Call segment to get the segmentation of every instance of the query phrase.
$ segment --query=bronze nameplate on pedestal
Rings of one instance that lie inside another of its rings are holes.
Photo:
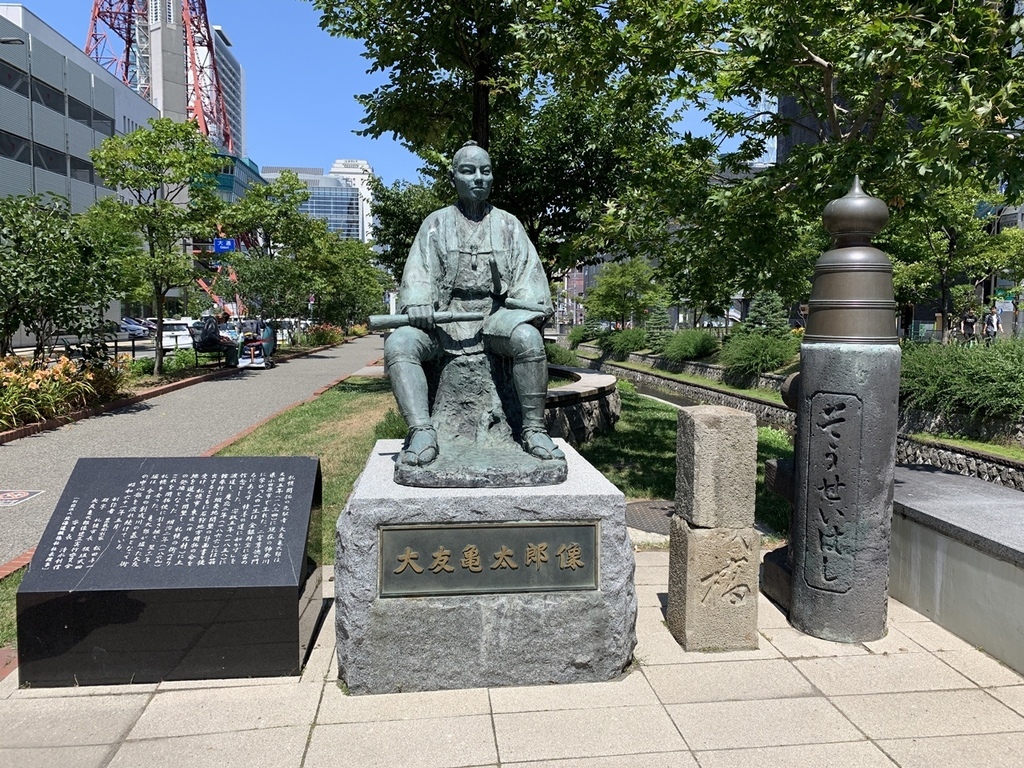
[[[598,522],[547,524],[494,523],[437,525],[380,526],[380,597],[586,590],[597,590],[599,573],[597,552]]]

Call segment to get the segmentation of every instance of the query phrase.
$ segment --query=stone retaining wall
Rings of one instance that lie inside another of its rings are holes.
[[[546,428],[552,437],[561,437],[574,446],[581,445],[596,436],[611,431],[621,414],[621,400],[615,384],[616,378],[612,375],[595,373],[590,370],[550,365],[549,370],[561,376],[574,379],[573,383],[548,390],[545,411]]]
[[[951,472],[984,480],[1018,490],[1024,491],[1024,464],[1007,459],[964,449],[954,450],[945,445],[912,439],[901,434],[897,439],[896,464],[912,464],[933,466]],[[616,376],[644,386],[660,388],[677,393],[686,398],[702,403],[726,406],[753,413],[760,423],[767,424],[791,431],[795,428],[795,413],[784,406],[736,394],[731,394],[693,384],[680,382],[652,373],[636,371],[607,362],[590,361],[592,368],[613,370]],[[901,433],[910,422],[906,416],[901,416]],[[911,418],[924,419],[921,413]]]
[[[614,371],[615,376],[649,387],[665,389],[679,394],[683,397],[703,404],[727,406],[753,414],[760,423],[792,431],[795,427],[795,413],[783,405],[760,399],[736,394],[725,393],[715,389],[694,384],[681,382],[652,373],[638,371],[619,366],[609,362],[591,361],[592,368],[596,370],[607,369]]]
[[[932,466],[961,475],[975,477],[997,484],[1024,491],[1024,465],[1007,459],[1002,459],[966,449],[953,450],[938,444],[913,440],[902,436],[897,439],[896,463],[900,464]]]
[[[681,373],[698,376],[715,381],[723,381],[724,373],[724,367],[715,364],[693,361],[677,362],[669,360],[660,355],[629,353],[626,361],[631,363],[647,365],[673,373]],[[762,389],[780,391],[786,377],[778,374],[765,373],[760,375],[755,382],[755,386]],[[584,351],[599,356],[604,355],[598,346],[582,344],[578,348]]]

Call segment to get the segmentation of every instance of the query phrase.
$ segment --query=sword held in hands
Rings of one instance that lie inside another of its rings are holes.
[[[369,331],[377,331],[402,327],[410,325],[408,314],[391,314],[387,315],[369,315],[368,325]],[[479,312],[461,312],[443,311],[433,313],[434,324],[469,321],[480,321],[484,319],[484,314]]]

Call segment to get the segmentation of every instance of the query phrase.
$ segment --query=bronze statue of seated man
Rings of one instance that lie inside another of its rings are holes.
[[[547,277],[537,253],[521,223],[514,216],[487,203],[493,180],[489,153],[471,141],[455,153],[450,174],[460,199],[456,204],[434,212],[425,219],[412,245],[399,290],[399,305],[408,318],[408,325],[396,329],[387,339],[384,349],[385,363],[399,408],[410,429],[398,461],[414,467],[430,465],[439,456],[439,446],[431,409],[424,363],[449,357],[491,354],[511,360],[511,377],[522,414],[521,448],[542,461],[565,458],[545,431],[544,410],[547,387],[547,364],[540,327],[553,313]],[[436,323],[435,313],[452,312],[478,319]]]

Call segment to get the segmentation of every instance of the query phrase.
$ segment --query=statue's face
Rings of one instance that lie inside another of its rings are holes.
[[[456,154],[452,174],[452,179],[456,188],[459,199],[465,202],[485,202],[489,195],[493,181],[490,158],[486,151],[478,147],[469,147],[461,150]]]

